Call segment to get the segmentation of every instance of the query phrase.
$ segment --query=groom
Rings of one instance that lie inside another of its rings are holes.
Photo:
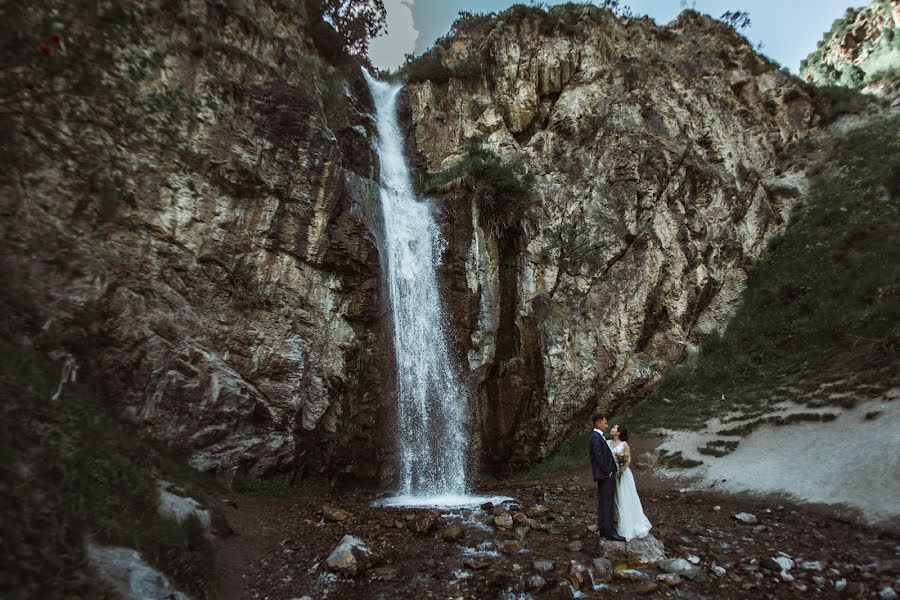
[[[612,453],[605,440],[603,430],[608,427],[607,418],[603,415],[597,414],[592,417],[593,429],[590,440],[589,447],[593,477],[598,487],[598,532],[601,536],[614,541],[626,541],[623,537],[617,535],[613,522],[613,506],[615,494],[618,466]]]

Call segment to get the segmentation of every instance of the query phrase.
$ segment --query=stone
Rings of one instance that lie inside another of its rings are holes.
[[[391,581],[395,580],[398,574],[398,570],[393,567],[384,566],[372,568],[368,571],[369,577],[374,580],[383,581]]]
[[[198,501],[179,492],[174,485],[166,481],[161,480],[157,482],[159,494],[159,501],[158,510],[160,515],[172,518],[180,523],[191,516],[196,517],[205,529],[209,530],[211,523],[211,514]]]
[[[649,575],[643,571],[631,568],[626,568],[622,569],[615,569],[613,573],[614,579],[625,581],[645,581],[651,578]]]
[[[879,592],[879,597],[883,600],[896,600],[897,596],[898,596],[894,589],[890,586],[886,584]]]
[[[470,569],[475,570],[480,570],[486,568],[490,563],[486,560],[475,557],[466,557],[463,561],[463,565]]]
[[[535,592],[539,591],[543,589],[548,585],[545,579],[539,575],[534,574],[529,576],[526,580],[526,585],[528,589]]]
[[[795,562],[791,558],[784,556],[776,556],[771,558],[780,566],[781,570],[785,571],[789,571],[795,566]]]
[[[532,565],[535,570],[539,572],[547,573],[552,571],[554,567],[554,563],[549,560],[544,560],[542,559],[533,561]]]
[[[351,512],[326,504],[321,507],[321,513],[326,521],[335,522],[344,522],[350,520],[353,516]]]
[[[571,542],[566,546],[567,551],[572,552],[581,552],[583,546],[583,542],[579,540]]]
[[[783,570],[781,564],[772,557],[765,557],[760,562],[760,567],[769,571],[779,572]]]
[[[641,595],[654,593],[659,589],[659,585],[651,581],[642,581],[631,587],[627,590],[632,594]]]
[[[186,595],[174,588],[166,576],[147,564],[138,552],[130,548],[110,546],[104,546],[88,543],[86,548],[89,561],[99,577],[117,592],[119,596],[125,600],[190,600]]]
[[[713,575],[717,578],[721,578],[725,576],[727,572],[723,567],[717,565],[713,565],[710,569]]]
[[[439,527],[440,519],[439,514],[430,511],[416,514],[414,518],[410,523],[410,529],[416,533],[422,535],[427,535]]]
[[[504,554],[510,555],[519,553],[522,549],[522,544],[517,540],[507,540],[499,543],[497,546],[498,551]]]
[[[594,579],[598,582],[608,582],[613,576],[613,563],[607,559],[602,557],[594,558],[591,564]]]
[[[445,528],[441,531],[441,536],[444,541],[451,542],[459,542],[465,537],[465,533],[462,527],[456,525],[452,525]]]
[[[508,513],[504,513],[499,515],[494,516],[492,520],[495,526],[501,529],[511,529],[513,526],[513,519]]]
[[[807,570],[816,571],[820,572],[824,570],[824,567],[820,561],[803,561],[800,566],[803,570]]]
[[[575,588],[581,591],[584,591],[590,588],[592,584],[588,568],[578,561],[572,560],[569,564],[568,574],[570,580]]]
[[[666,573],[662,574],[658,574],[656,577],[656,581],[670,587],[677,587],[682,583],[682,579],[679,575],[671,573]]]
[[[820,587],[824,586],[826,583],[826,579],[823,577],[816,575],[818,576],[813,576],[812,579],[815,584],[816,585]]]
[[[733,518],[742,523],[747,524],[755,524],[759,522],[756,516],[752,514],[744,512],[739,512],[741,513],[734,514]]]
[[[682,558],[673,558],[660,561],[656,563],[657,567],[668,573],[674,574],[691,579],[696,577],[700,570],[699,566],[695,565],[688,561]]]
[[[354,576],[362,572],[375,563],[377,558],[374,552],[369,549],[363,541],[347,533],[341,540],[326,560],[327,567],[332,571],[346,575]]]
[[[702,561],[701,560],[698,556],[694,555],[688,555],[686,558],[689,562],[695,565],[700,565],[698,564]]]
[[[618,542],[600,538],[599,540],[600,551],[603,556],[620,558],[627,561],[635,561],[644,564],[652,564],[666,558],[664,548],[661,542],[652,535],[648,535],[643,538],[633,539],[627,542]]]

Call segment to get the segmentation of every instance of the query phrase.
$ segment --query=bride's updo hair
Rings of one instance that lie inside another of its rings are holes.
[[[628,431],[626,427],[621,424],[617,424],[617,428],[619,433],[619,437],[620,441],[627,442],[629,437]]]

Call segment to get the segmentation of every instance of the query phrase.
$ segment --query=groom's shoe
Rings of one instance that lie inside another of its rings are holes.
[[[613,535],[611,536],[607,536],[606,539],[613,541],[624,542],[626,541],[624,537],[617,535]]]

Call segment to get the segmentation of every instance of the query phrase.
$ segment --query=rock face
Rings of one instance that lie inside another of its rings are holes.
[[[147,564],[136,550],[128,548],[89,544],[88,555],[91,565],[104,580],[125,600],[190,600],[190,598],[173,587],[167,577]]]
[[[897,102],[900,97],[900,3],[896,0],[875,0],[865,8],[848,8],[845,16],[836,20],[831,29],[818,44],[816,49],[801,63],[801,78],[818,85],[839,85],[885,96]]]
[[[54,95],[21,93],[5,140],[20,159],[2,185],[2,271],[7,294],[14,299],[30,345],[71,352],[84,372],[104,384],[119,414],[137,424],[147,435],[185,454],[196,468],[213,471],[244,471],[251,475],[335,473],[374,479],[384,456],[376,427],[390,381],[390,351],[381,328],[375,191],[376,159],[369,142],[371,99],[357,67],[333,68],[320,57],[309,35],[301,6],[250,0],[236,8],[201,0],[154,8],[126,1],[117,15],[101,23],[83,22],[62,2],[58,8],[66,48],[49,56],[58,77],[45,85],[69,87],[70,58],[115,53],[109,74],[123,89],[99,87],[82,98],[72,91]],[[131,41],[120,46],[97,46],[118,35]]]
[[[779,163],[779,151],[817,122],[804,84],[756,54],[745,39],[719,22],[688,10],[666,28],[645,19],[616,19],[609,11],[579,6],[543,10],[518,7],[494,17],[464,17],[433,52],[456,78],[425,80],[409,86],[406,93],[413,161],[430,174],[457,163],[471,143],[488,147],[508,161],[520,161],[534,178],[532,205],[515,228],[494,229],[465,190],[449,186],[440,198],[448,246],[443,268],[445,288],[462,359],[470,374],[483,463],[496,471],[532,461],[551,452],[564,437],[583,427],[592,410],[615,411],[640,398],[668,365],[683,359],[697,337],[724,327],[745,286],[747,268],[784,224],[796,195]]]

